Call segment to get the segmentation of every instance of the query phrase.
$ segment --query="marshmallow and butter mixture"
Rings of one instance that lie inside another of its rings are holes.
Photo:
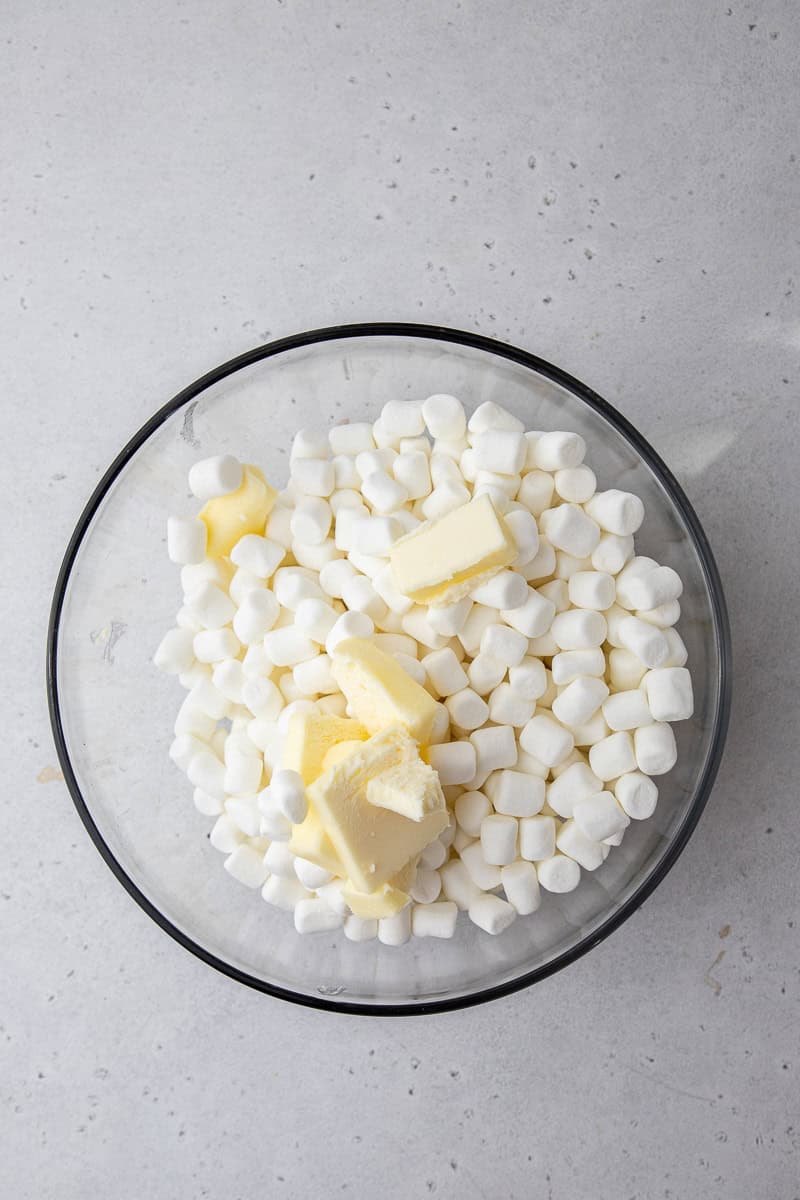
[[[484,402],[468,418],[458,398],[438,393],[422,401],[390,401],[374,425],[357,421],[295,435],[288,484],[279,492],[258,467],[225,454],[201,460],[189,472],[189,488],[201,506],[195,515],[167,520],[168,556],[181,567],[182,605],[153,657],[157,666],[177,676],[187,693],[178,712],[170,755],[194,787],[194,805],[213,822],[209,837],[232,877],[292,915],[298,933],[341,930],[348,939],[400,945],[411,936],[453,937],[460,910],[484,932],[496,935],[540,906],[542,891],[569,892],[620,843],[630,822],[651,816],[658,800],[656,777],[672,769],[678,756],[671,723],[692,716],[693,700],[686,648],[677,630],[682,584],[676,571],[634,551],[634,537],[645,516],[640,498],[615,488],[599,490],[580,434],[530,430],[496,403]]]

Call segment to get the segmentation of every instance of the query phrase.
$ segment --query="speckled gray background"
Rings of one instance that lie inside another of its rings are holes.
[[[3,95],[0,252],[5,434],[15,465],[4,469],[2,694],[4,742],[0,1095],[5,1148],[0,1160],[0,1194],[48,1200],[353,1196],[571,1200],[792,1200],[800,1194],[798,856],[797,418],[800,351],[797,84],[800,18],[794,2],[613,2],[257,0],[109,4],[30,0],[5,6],[0,61]],[[203,370],[262,340],[315,325],[369,318],[419,319],[476,329],[523,345],[586,379],[641,428],[680,476],[710,536],[727,586],[735,644],[737,689],[728,752],[707,814],[679,864],[642,911],[598,950],[535,989],[478,1010],[398,1022],[318,1015],[249,992],[206,968],[165,937],[126,896],[90,845],[57,774],[42,691],[44,624],[57,565],[70,530],[101,470],[153,409]]]

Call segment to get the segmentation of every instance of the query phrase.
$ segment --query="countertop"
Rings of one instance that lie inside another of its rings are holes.
[[[797,450],[800,368],[797,85],[800,15],[790,2],[558,3],[288,0],[110,5],[35,0],[7,9],[0,49],[4,102],[1,207],[6,511],[2,579],[4,771],[0,1002],[4,1144],[0,1193],[46,1200],[355,1196],[571,1200],[792,1200],[800,1194],[798,821]],[[328,1016],[255,994],[205,967],[165,936],[123,892],[87,838],[58,773],[44,698],[44,635],[50,596],[65,544],[86,498],[117,450],[157,406],[209,367],[265,340],[315,326],[365,319],[420,320],[480,331],[529,349],[587,381],[638,426],[678,475],[708,532],[727,590],[735,652],[734,708],[725,759],[709,806],[681,860],[641,911],[596,951],[533,989],[467,1012],[399,1020]]]

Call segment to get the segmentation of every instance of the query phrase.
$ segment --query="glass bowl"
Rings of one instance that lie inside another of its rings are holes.
[[[687,498],[663,462],[630,424],[594,392],[556,367],[515,348],[470,333],[411,324],[368,324],[319,330],[283,339],[244,354],[203,376],[162,407],[126,445],[98,484],[70,540],[56,586],[48,637],[48,690],[54,736],[66,781],[89,835],[121,883],[148,914],[183,946],[227,975],[264,992],[319,1009],[392,1015],[451,1009],[491,999],[541,980],[598,944],[643,903],[680,855],[706,803],[721,758],[729,711],[730,641],[723,592],[709,545]],[[177,568],[166,559],[166,514],[194,511],[186,486],[188,468],[198,457],[226,451],[260,465],[280,487],[287,476],[289,446],[298,427],[375,418],[387,399],[421,397],[434,392],[456,393],[469,408],[489,399],[504,405],[533,428],[578,430],[586,439],[599,486],[632,490],[644,500],[646,513],[636,549],[678,569],[685,584],[680,631],[687,645],[696,698],[695,717],[676,726],[680,758],[671,773],[658,779],[660,798],[654,817],[631,825],[621,846],[571,894],[547,894],[538,913],[519,919],[499,937],[488,936],[462,917],[452,941],[413,939],[401,948],[347,941],[341,933],[298,936],[288,913],[273,908],[229,876],[207,838],[211,820],[194,811],[189,784],[167,757],[174,718],[183,693],[175,680],[157,673],[150,659],[164,631],[172,626],[180,594]]]

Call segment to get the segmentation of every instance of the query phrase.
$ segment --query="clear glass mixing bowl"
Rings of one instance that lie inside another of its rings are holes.
[[[55,741],[69,790],[92,839],[120,882],[159,925],[208,964],[259,990],[317,1008],[391,1015],[449,1009],[490,999],[533,983],[575,960],[620,925],[661,882],[688,840],[709,795],[723,749],[729,710],[730,642],[723,594],[712,554],[693,510],[666,466],[626,420],[585,385],[530,354],[473,334],[425,326],[379,323],[319,330],[274,342],[226,363],[191,385],[156,413],[119,454],[95,490],[69,543],[55,591],[49,632],[48,690]],[[189,784],[167,757],[175,714],[183,693],[175,681],[156,672],[150,659],[162,633],[172,625],[180,594],[176,568],[166,559],[166,514],[192,511],[185,482],[193,460],[224,451],[260,465],[280,485],[287,475],[289,446],[298,427],[374,418],[387,399],[421,397],[434,392],[456,393],[470,407],[492,399],[524,419],[527,427],[578,430],[586,439],[599,486],[628,489],[643,498],[647,515],[636,548],[679,570],[685,584],[680,631],[687,645],[696,698],[695,717],[676,726],[680,760],[670,774],[659,779],[660,799],[653,819],[631,824],[622,845],[570,895],[546,895],[541,909],[493,939],[461,917],[454,940],[412,940],[401,948],[347,942],[341,932],[300,937],[287,915],[229,877],[206,837],[211,820],[194,811]]]

